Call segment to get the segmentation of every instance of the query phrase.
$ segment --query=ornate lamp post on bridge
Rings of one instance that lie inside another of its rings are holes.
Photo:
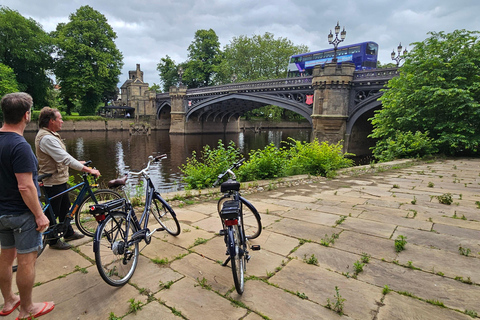
[[[182,67],[183,66],[179,66],[178,71],[177,70],[179,77],[179,86],[183,85],[183,83],[182,79],[184,71]]]
[[[234,73],[231,77],[231,83],[235,83],[237,79],[237,75],[235,74]]]
[[[405,59],[405,56],[408,52],[406,48],[405,49],[402,55],[401,49],[402,51],[402,47],[401,42],[397,48],[398,54],[396,55],[394,50],[392,50],[391,57],[392,60],[396,61],[396,66],[399,67],[400,62]]]
[[[337,48],[339,43],[343,42],[346,36],[345,26],[344,28],[343,26],[343,31],[340,33],[340,26],[338,21],[337,20],[337,24],[335,27],[335,39],[333,39],[333,35],[331,29],[328,37],[329,44],[333,44],[334,46],[334,57],[332,60],[333,63],[337,63]],[[340,34],[340,39],[338,38],[339,32]]]

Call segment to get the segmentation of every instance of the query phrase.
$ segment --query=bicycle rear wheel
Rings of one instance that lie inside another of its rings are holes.
[[[231,249],[230,251],[231,265],[235,287],[238,294],[242,294],[244,290],[244,282],[245,260],[245,256],[244,252],[242,248],[242,244],[241,237],[239,229],[239,225],[228,226],[228,232],[230,241],[233,241],[233,253]]]
[[[154,197],[151,204],[150,211],[153,215],[159,224],[171,235],[176,236],[180,234],[180,226],[173,209],[161,198]]]
[[[104,203],[113,200],[123,198],[120,194],[114,191],[106,189],[101,189],[94,192],[95,200],[89,194],[85,198],[81,203],[79,208],[75,215],[75,223],[80,232],[86,235],[86,236],[93,237],[95,231],[99,224],[96,220],[94,216],[90,212],[90,206],[100,203]]]
[[[37,255],[37,260],[40,255],[41,255],[45,248],[47,244],[46,237],[45,235],[42,235],[42,246],[40,250],[39,248]],[[12,266],[12,271],[15,272],[17,271],[18,267],[17,259],[15,258],[14,262]]]
[[[246,239],[254,239],[258,237],[261,233],[262,229],[261,219],[260,215],[254,206],[242,197],[240,199],[242,203],[243,219],[243,225]],[[224,195],[218,202],[217,209],[220,214],[224,202],[229,200],[233,200],[233,195]]]
[[[94,243],[96,265],[99,272],[104,281],[110,285],[115,286],[124,286],[133,275],[138,261],[139,251],[139,247],[138,242],[131,246],[127,246],[127,242],[131,239],[131,235],[137,231],[137,227],[132,223],[130,224],[129,239],[126,239],[126,224],[127,214],[123,212],[111,212],[97,229],[95,236],[95,245]]]

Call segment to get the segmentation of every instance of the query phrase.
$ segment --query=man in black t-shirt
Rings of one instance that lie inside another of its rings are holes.
[[[36,318],[53,310],[54,302],[33,303],[32,294],[35,276],[35,266],[38,250],[42,245],[41,233],[49,227],[49,221],[43,212],[38,198],[37,169],[37,161],[30,146],[23,137],[24,130],[31,117],[31,108],[33,104],[31,96],[25,93],[12,93],[4,96],[0,102],[4,117],[4,123],[0,131],[0,283],[0,287],[4,301],[4,305],[0,312],[0,316],[5,316],[11,313],[20,306],[19,320],[32,316]],[[15,258],[17,258],[18,266],[16,279],[19,295],[15,295],[12,289],[12,268]]]

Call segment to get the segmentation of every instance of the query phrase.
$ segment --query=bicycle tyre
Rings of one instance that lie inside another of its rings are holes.
[[[97,230],[95,236],[95,260],[98,271],[104,281],[109,285],[118,287],[126,284],[133,275],[138,262],[139,250],[139,246],[138,242],[126,249],[124,246],[128,239],[125,239],[127,214],[124,212],[111,212],[100,225]],[[130,223],[129,238],[137,231],[137,227],[132,223]],[[125,256],[124,251],[128,249],[131,254],[130,259],[124,262]]]
[[[90,212],[90,206],[95,204],[107,202],[113,200],[123,198],[120,194],[114,191],[106,189],[102,189],[94,191],[95,200],[88,194],[81,203],[78,210],[75,214],[75,223],[80,232],[86,235],[86,236],[93,237],[95,231],[99,224],[96,220],[94,216]]]
[[[46,236],[42,235],[42,248],[38,251],[37,255],[37,259],[43,252],[47,244]],[[18,267],[17,259],[15,258],[14,262],[12,266],[12,271],[15,272],[17,271]]]
[[[242,197],[239,197],[242,203],[243,219],[243,223],[245,235],[245,239],[255,239],[261,234],[262,228],[261,218],[260,215],[256,209],[252,204]],[[219,214],[224,202],[228,200],[233,200],[233,195],[225,195],[218,201],[217,208]]]
[[[158,196],[154,195],[150,208],[150,212],[151,212],[159,224],[170,234],[174,236],[178,236],[181,232],[179,223],[176,217],[176,215],[172,208],[166,203],[166,201]]]
[[[229,241],[233,241],[233,247],[234,248],[230,248],[231,267],[235,286],[236,290],[238,294],[243,294],[244,288],[244,280],[245,260],[245,256],[243,252],[242,247],[240,236],[239,225],[228,226]],[[232,246],[230,243],[229,246]]]

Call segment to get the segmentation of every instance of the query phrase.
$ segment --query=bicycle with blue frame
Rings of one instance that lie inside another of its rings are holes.
[[[44,179],[52,176],[52,174],[45,174],[38,176],[38,181],[41,192],[41,197],[40,199],[43,204],[42,208],[44,213],[50,219],[50,226],[42,235],[42,246],[38,253],[37,257],[41,255],[46,245],[49,240],[59,239],[63,237],[67,231],[73,219],[77,227],[81,232],[88,236],[92,236],[99,223],[95,220],[94,216],[90,213],[90,207],[94,204],[104,203],[113,200],[123,198],[120,194],[112,190],[106,189],[100,189],[93,191],[92,188],[99,187],[93,175],[93,183],[90,183],[89,174],[84,172],[81,177],[83,181],[49,198],[46,194],[43,182]],[[80,190],[69,210],[63,222],[57,223],[51,204],[52,200],[76,189]],[[17,266],[14,262],[13,271],[17,271]],[[87,161],[84,165],[89,166],[92,161]]]
[[[147,166],[139,172],[130,172],[129,175],[142,177],[146,182],[146,188],[145,207],[139,220],[133,207],[125,196],[125,210],[116,210],[114,201],[112,206],[108,203],[92,206],[91,211],[103,221],[96,231],[94,239],[94,250],[97,269],[103,280],[111,286],[124,286],[133,275],[137,265],[140,251],[139,244],[144,240],[145,246],[151,243],[153,233],[160,231],[165,231],[174,236],[180,235],[180,226],[174,211],[156,189],[148,173],[151,164],[166,158],[166,154],[154,157],[150,156]],[[150,214],[154,216],[160,227],[150,230],[148,226]],[[108,183],[113,187],[125,186],[126,178],[118,179]]]
[[[242,294],[244,290],[244,276],[246,269],[246,263],[250,260],[249,249],[253,251],[261,250],[259,245],[249,245],[248,240],[257,238],[260,234],[262,229],[261,218],[256,208],[246,199],[240,193],[240,184],[236,179],[236,174],[231,170],[238,169],[245,159],[241,159],[224,172],[219,175],[213,186],[216,186],[228,173],[229,179],[220,185],[221,190],[224,194],[218,202],[217,209],[220,216],[223,228],[219,233],[224,236],[224,239],[227,249],[225,254],[229,256],[221,266],[226,266],[230,261],[235,286],[237,293]]]

